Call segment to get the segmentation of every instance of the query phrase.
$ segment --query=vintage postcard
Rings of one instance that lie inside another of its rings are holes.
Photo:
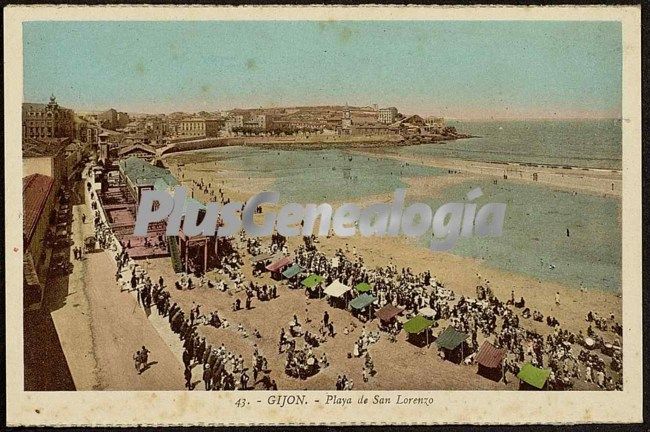
[[[641,226],[640,9],[636,7],[53,7],[10,6],[4,9],[6,210],[7,404],[9,425],[332,425],[640,422],[642,418],[641,337]]]

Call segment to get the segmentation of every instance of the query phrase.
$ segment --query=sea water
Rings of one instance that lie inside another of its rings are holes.
[[[402,179],[412,177],[442,175],[448,171],[439,168],[410,164],[387,158],[349,154],[340,149],[320,150],[276,150],[240,147],[212,149],[209,153],[220,159],[223,167],[239,177],[275,177],[274,191],[280,192],[280,202],[285,203],[291,202],[306,203],[337,202],[344,200],[353,200],[374,194],[391,193],[396,189],[408,186]]]
[[[499,180],[495,186],[491,180],[464,182],[445,189],[442,196],[427,203],[434,209],[447,202],[465,202],[466,193],[477,187],[481,187],[484,196],[472,202],[478,203],[497,202],[508,204],[501,237],[479,237],[459,238],[451,253],[480,259],[492,266],[505,270],[528,275],[538,279],[555,281],[577,288],[593,288],[611,292],[619,292],[621,288],[621,257],[622,250],[620,217],[621,199],[559,191],[547,187]],[[420,240],[426,245],[431,238],[431,232]]]
[[[450,121],[449,124],[456,127],[459,132],[470,134],[478,137],[467,139],[397,148],[399,154],[412,155],[435,156],[487,162],[514,162],[609,169],[621,170],[622,148],[622,134],[621,121],[617,119],[605,119],[603,120],[572,120],[478,121]]]
[[[616,292],[621,290],[621,199],[559,191],[547,186],[499,180],[496,186],[488,179],[463,183],[447,188],[441,197],[428,203],[434,210],[444,202],[461,202],[470,189],[481,186],[485,195],[478,202],[504,202],[508,204],[503,236],[496,238],[478,238],[460,239],[452,253],[482,259],[492,266],[546,280],[556,281],[577,288],[584,287]],[[317,203],[359,199],[369,195],[391,193],[397,188],[408,186],[403,179],[410,177],[447,175],[447,171],[380,157],[354,155],[340,149],[322,150],[278,150],[243,147],[228,147],[201,152],[201,162],[219,160],[222,166],[242,178],[269,177],[276,178],[273,189],[281,193],[281,202]],[[487,161],[503,161],[617,169],[621,168],[621,125],[617,120],[594,121],[466,122],[457,125],[459,131],[483,136],[478,138],[426,145],[390,148],[384,150],[410,155],[429,155]],[[182,161],[183,155],[173,156]]]

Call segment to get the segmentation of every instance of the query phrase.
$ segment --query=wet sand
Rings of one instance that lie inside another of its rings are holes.
[[[405,162],[457,171],[465,174],[483,176],[500,179],[507,175],[508,180],[540,184],[565,190],[606,196],[621,197],[622,191],[622,171],[600,169],[572,167],[557,167],[540,165],[534,166],[524,164],[479,162],[456,159],[447,159],[416,155],[406,155],[398,154],[388,149],[365,149],[361,150],[351,150],[351,153],[386,157]]]

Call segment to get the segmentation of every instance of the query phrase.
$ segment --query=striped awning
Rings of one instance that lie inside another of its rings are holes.
[[[280,271],[290,264],[292,263],[292,258],[289,256],[279,259],[279,260],[272,263],[267,266],[266,267],[267,270],[272,272],[276,272]]]
[[[504,349],[497,348],[489,342],[485,341],[481,346],[477,354],[475,361],[479,364],[487,368],[496,368],[501,367],[503,359],[504,359],[506,352]]]

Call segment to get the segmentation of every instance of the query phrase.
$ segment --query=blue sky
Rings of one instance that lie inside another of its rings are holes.
[[[582,117],[619,117],[621,101],[621,28],[618,22],[574,22],[384,21],[288,22],[284,21],[240,22],[29,22],[24,24],[24,96],[26,101],[45,101],[53,92],[62,105],[81,110],[113,108],[134,112],[209,111],[242,107],[333,104],[396,106],[406,113],[437,114],[455,118]]]

